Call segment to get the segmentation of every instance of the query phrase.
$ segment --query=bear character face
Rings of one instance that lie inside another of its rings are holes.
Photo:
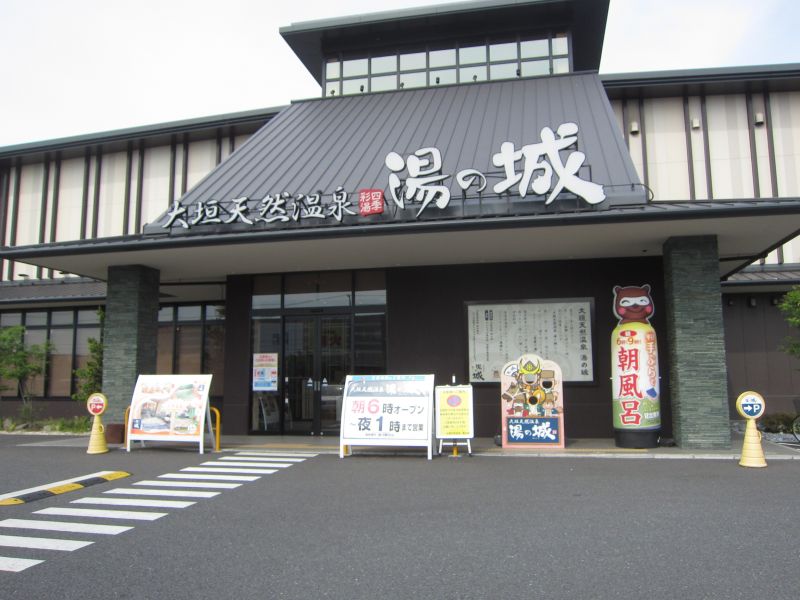
[[[615,296],[613,309],[616,316],[620,318],[620,323],[639,322],[646,323],[653,314],[654,310],[652,299],[650,295],[650,286],[646,284],[642,286],[626,286],[628,287],[614,286],[614,292]]]

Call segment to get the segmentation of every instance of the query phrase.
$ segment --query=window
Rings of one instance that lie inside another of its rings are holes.
[[[408,89],[493,80],[504,80],[520,77],[531,77],[570,72],[569,36],[564,32],[557,32],[551,35],[544,34],[526,38],[514,37],[469,42],[458,47],[444,47],[440,45],[412,52],[405,51],[394,54],[383,52],[379,55],[340,60],[340,57],[330,57],[325,64],[325,81],[322,89],[325,96],[351,95],[400,89]]]

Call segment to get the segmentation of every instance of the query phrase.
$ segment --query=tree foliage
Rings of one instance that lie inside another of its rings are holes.
[[[800,287],[795,287],[784,296],[779,304],[779,308],[783,313],[788,324],[795,329],[800,329]],[[800,339],[794,337],[790,337],[785,340],[783,348],[786,352],[793,356],[800,357]]]
[[[91,394],[102,391],[103,375],[103,352],[104,348],[102,338],[104,323],[104,311],[98,308],[97,312],[99,319],[101,335],[101,339],[88,338],[89,357],[86,363],[83,367],[75,370],[76,382],[76,390],[72,397],[75,401],[85,402]]]
[[[31,402],[31,396],[29,386],[31,379],[44,373],[47,365],[47,360],[52,347],[50,343],[26,345],[25,340],[25,328],[21,326],[13,326],[0,329],[0,378],[9,381],[15,381],[19,395],[23,402],[23,412],[32,417]]]

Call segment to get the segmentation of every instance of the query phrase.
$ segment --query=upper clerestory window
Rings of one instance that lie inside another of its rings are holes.
[[[521,77],[534,77],[571,72],[570,38],[567,33],[558,32],[550,35],[488,39],[483,43],[473,42],[458,44],[453,47],[436,47],[391,53],[385,51],[371,56],[332,56],[327,59],[324,68],[323,95],[328,96],[352,95],[365,93],[469,83],[491,80],[506,80]]]

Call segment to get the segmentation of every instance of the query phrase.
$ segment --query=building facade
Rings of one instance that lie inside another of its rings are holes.
[[[573,0],[517,3],[494,0],[291,25],[280,32],[321,86],[321,97],[285,107],[0,149],[0,229],[3,233],[0,326],[23,324],[30,342],[49,340],[54,346],[47,372],[34,383],[34,392],[50,413],[80,412],[68,398],[74,390],[73,370],[87,360],[87,338],[99,336],[98,306],[106,309],[104,387],[120,418],[138,373],[213,373],[212,402],[222,409],[226,432],[336,434],[342,386],[346,374],[434,373],[438,383],[473,383],[478,436],[499,432],[500,391],[495,358],[519,350],[556,353],[565,364],[564,398],[567,437],[607,437],[614,434],[611,411],[613,355],[608,339],[616,324],[614,287],[649,287],[661,355],[661,434],[691,448],[728,446],[732,399],[749,387],[763,392],[772,411],[795,411],[796,364],[778,348],[787,331],[775,303],[798,280],[800,212],[800,69],[797,65],[597,76],[608,3]],[[254,355],[277,355],[280,376],[276,390],[252,391]],[[0,410],[13,412],[20,402],[7,389]]]

